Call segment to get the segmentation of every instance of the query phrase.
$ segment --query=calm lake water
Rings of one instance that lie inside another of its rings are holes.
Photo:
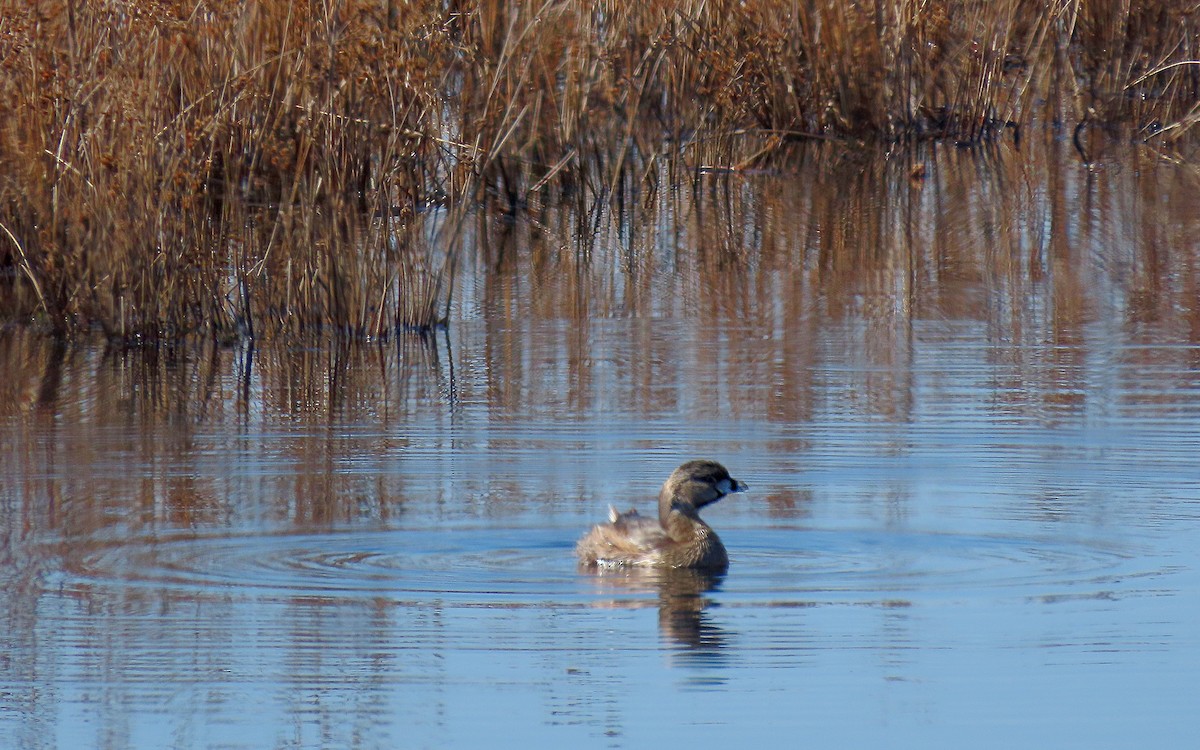
[[[1060,143],[1045,150],[927,151],[925,179],[910,180],[911,160],[816,151],[768,174],[703,174],[698,190],[660,191],[586,222],[566,209],[536,207],[514,224],[482,215],[471,227],[449,330],[383,345],[215,348],[203,343],[154,352],[109,352],[94,342],[57,343],[15,327],[0,335],[0,748],[377,748],[461,746],[738,747],[751,743],[892,747],[1182,747],[1200,731],[1200,283],[1200,179],[1148,152],[1118,150],[1089,171]],[[725,576],[577,571],[573,542],[613,504],[649,509],[666,474],[688,457],[716,457],[752,489],[705,510],[733,559]]]

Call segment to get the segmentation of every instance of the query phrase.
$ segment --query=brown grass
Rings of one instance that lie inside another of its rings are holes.
[[[657,160],[685,156],[689,165],[743,167],[791,140],[811,137],[900,140],[936,137],[975,143],[1036,121],[1122,123],[1163,142],[1186,134],[1200,116],[1200,12],[1193,3],[1159,0],[1128,7],[1100,2],[1035,3],[1030,0],[854,3],[832,0],[801,4],[780,0],[570,1],[260,2],[205,1],[28,3],[5,0],[0,5],[0,264],[11,275],[16,307],[57,331],[93,325],[124,341],[172,338],[201,330],[220,340],[319,331],[369,338],[440,324],[448,309],[464,215],[483,203],[514,214],[529,200],[576,202],[584,226],[591,207],[658,179]]]

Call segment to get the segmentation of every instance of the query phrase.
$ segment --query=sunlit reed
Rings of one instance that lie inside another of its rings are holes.
[[[114,339],[130,343],[203,332],[220,341],[317,332],[360,338],[438,326],[446,318],[467,213],[484,204],[512,216],[534,201],[575,206],[580,227],[610,201],[641,201],[663,176],[660,161],[673,161],[670,178],[685,181],[706,170],[750,167],[796,139],[833,138],[897,141],[941,137],[972,145],[1043,121],[1073,127],[1120,122],[1164,146],[1188,132],[1200,115],[1200,17],[1189,3],[1164,0],[1127,7],[1095,2],[820,2],[800,4],[771,0],[616,3],[573,1],[154,3],[112,1],[53,4],[3,2],[0,11],[0,259],[12,313],[27,315],[54,331],[97,326]]]

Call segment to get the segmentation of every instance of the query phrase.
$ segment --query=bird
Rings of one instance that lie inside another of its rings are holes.
[[[700,569],[723,571],[729,566],[727,551],[715,531],[699,517],[698,511],[730,494],[747,491],[748,485],[732,477],[724,466],[713,460],[701,459],[686,462],[673,471],[662,487],[659,495],[657,520],[642,516],[634,509],[621,514],[610,505],[609,523],[595,525],[576,544],[576,553],[582,567],[620,567],[627,566]]]

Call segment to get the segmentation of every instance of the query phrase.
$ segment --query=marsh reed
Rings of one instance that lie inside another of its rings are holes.
[[[754,0],[603,1],[500,0],[289,2],[79,0],[45,3],[0,1],[0,267],[7,310],[56,331],[96,326],[120,342],[156,341],[202,332],[218,340],[313,333],[375,338],[443,323],[453,289],[464,216],[480,209],[514,215],[531,201],[574,203],[582,213],[658,179],[660,159],[679,163],[679,180],[704,167],[735,169],[755,163],[791,140],[814,138],[898,141],[941,137],[972,145],[1033,124],[1121,123],[1163,144],[1184,137],[1200,117],[1200,14],[1192,2],[1157,0],[1139,4],[966,0],[930,3]]]

